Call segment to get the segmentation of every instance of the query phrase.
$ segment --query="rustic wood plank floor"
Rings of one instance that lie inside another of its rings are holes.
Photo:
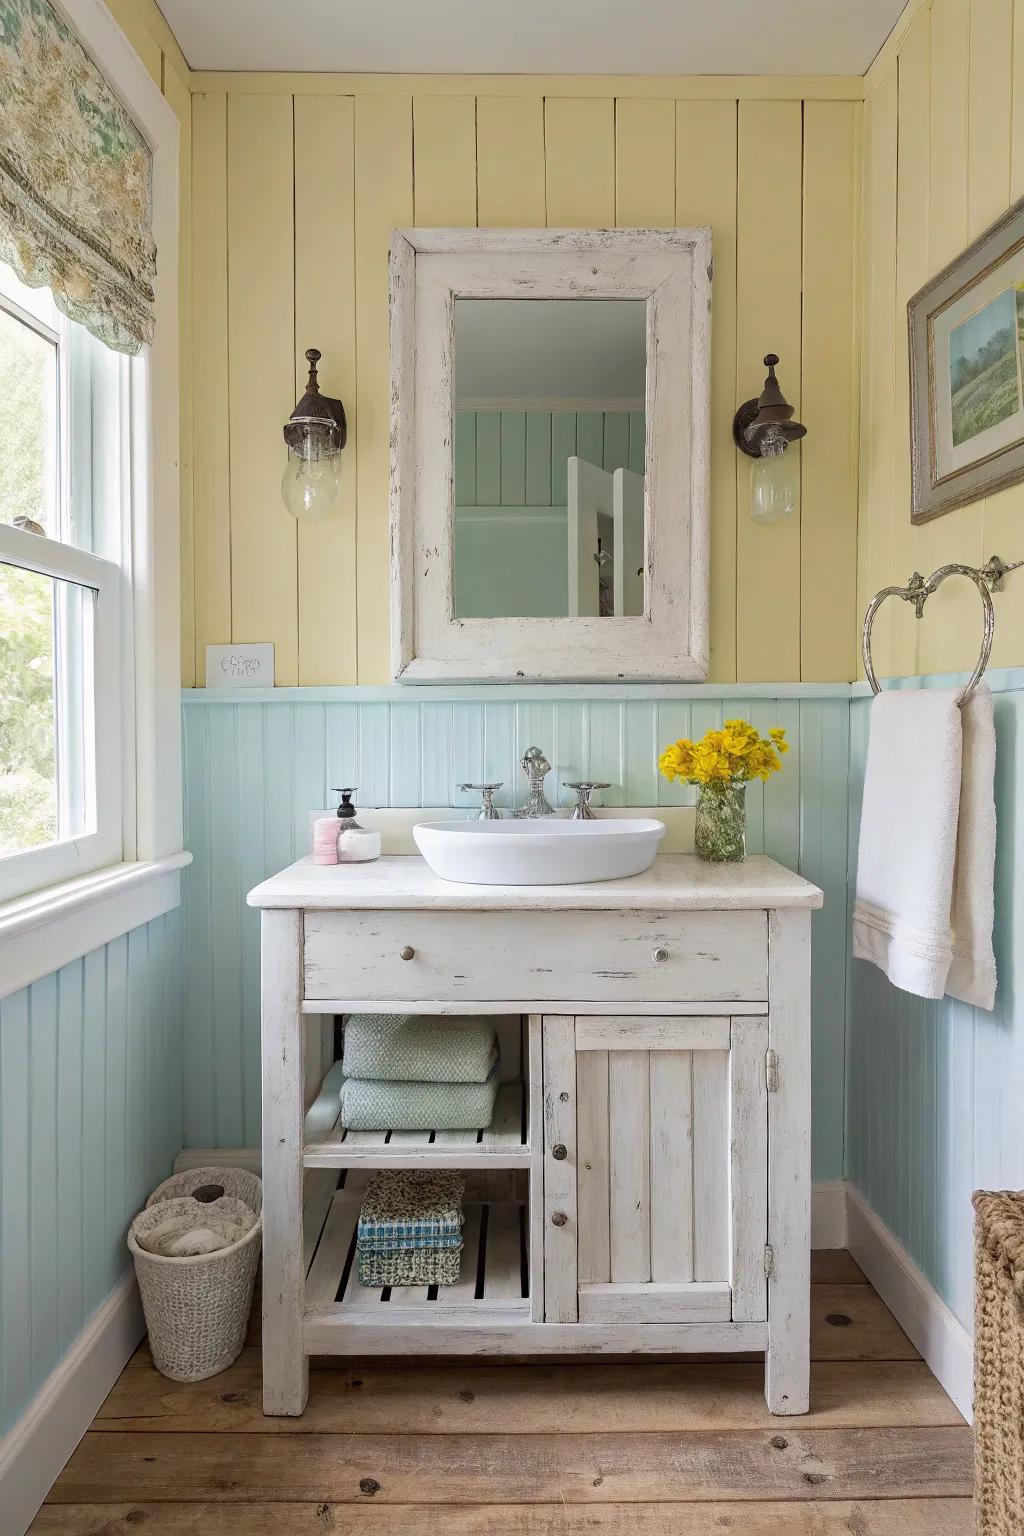
[[[763,1366],[755,1360],[502,1363],[487,1361],[332,1361],[315,1367],[309,1407],[301,1420],[266,1420],[261,1413],[259,1351],[250,1343],[232,1369],[204,1383],[175,1385],[154,1372],[145,1344],[133,1357],[33,1523],[31,1536],[439,1536],[585,1536],[970,1536],[971,1432],[847,1253],[829,1251],[813,1255],[812,1408],[806,1418],[773,1420],[763,1404]]]

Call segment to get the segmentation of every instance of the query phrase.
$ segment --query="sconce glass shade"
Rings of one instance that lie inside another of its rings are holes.
[[[347,427],[343,403],[320,392],[316,367],[322,355],[316,348],[306,350],[309,371],[306,392],[296,406],[282,432],[288,449],[288,460],[281,484],[282,499],[288,511],[298,520],[316,522],[327,516],[338,499],[341,476],[341,451],[346,445]]]
[[[784,437],[769,437],[762,440],[760,455],[752,461],[750,488],[751,495],[750,510],[753,522],[763,524],[777,523],[796,511],[799,483],[799,465],[797,452],[789,447]]]
[[[768,372],[761,395],[742,404],[734,417],[733,437],[737,447],[752,459],[750,508],[752,520],[762,524],[776,523],[791,515],[797,508],[799,496],[799,458],[792,445],[806,435],[806,427],[794,419],[794,409],[785,398],[774,371],[780,357],[769,352],[763,359]]]
[[[317,522],[328,515],[338,499],[341,480],[341,454],[336,444],[337,435],[333,427],[308,422],[298,443],[289,446],[287,464],[281,482],[282,499],[288,511],[299,521]]]

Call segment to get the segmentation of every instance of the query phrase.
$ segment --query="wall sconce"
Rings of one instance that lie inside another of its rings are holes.
[[[313,347],[304,353],[310,365],[306,392],[296,406],[282,432],[288,448],[288,462],[282,478],[281,491],[285,506],[296,519],[312,522],[319,521],[327,515],[337,499],[341,480],[341,451],[346,443],[348,430],[342,401],[320,394],[316,368],[322,354]]]
[[[799,475],[797,455],[786,451],[790,444],[806,435],[806,427],[793,419],[794,409],[785,399],[775,375],[775,367],[780,360],[776,354],[769,353],[764,358],[768,373],[760,398],[747,400],[736,413],[733,424],[734,441],[741,451],[754,459],[751,469],[750,492],[750,514],[755,522],[766,524],[777,522],[794,513],[797,503]]]

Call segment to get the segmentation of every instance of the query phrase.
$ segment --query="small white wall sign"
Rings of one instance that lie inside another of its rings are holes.
[[[212,689],[251,687],[274,687],[274,646],[271,641],[247,644],[207,644],[206,649],[206,687]]]

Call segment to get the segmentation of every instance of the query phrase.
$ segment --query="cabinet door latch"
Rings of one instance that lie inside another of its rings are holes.
[[[766,1052],[765,1061],[765,1074],[767,1091],[772,1094],[778,1090],[779,1082],[778,1057],[775,1051],[769,1048]]]
[[[770,1278],[774,1271],[774,1252],[773,1248],[770,1244],[766,1244],[764,1251],[764,1271],[766,1280]]]

